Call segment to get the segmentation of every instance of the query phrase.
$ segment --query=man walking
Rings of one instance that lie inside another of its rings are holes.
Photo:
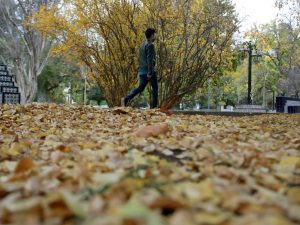
[[[140,93],[143,92],[149,82],[151,83],[152,91],[152,102],[150,103],[150,107],[155,109],[158,105],[158,85],[156,67],[155,69],[156,61],[156,55],[154,46],[154,42],[156,38],[155,33],[156,33],[155,29],[151,28],[148,28],[145,33],[147,39],[142,45],[140,49],[140,60],[139,75],[140,83],[139,81],[139,86],[135,89],[127,96],[123,98],[122,98],[121,102],[122,106],[127,106],[130,101],[136,96]]]

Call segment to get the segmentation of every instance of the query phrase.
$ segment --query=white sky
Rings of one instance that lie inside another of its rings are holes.
[[[275,6],[275,0],[233,0],[233,1],[236,5],[237,11],[240,15],[240,19],[242,19],[242,25],[241,30],[242,32],[247,30],[253,26],[253,24],[262,24],[270,22],[273,18],[274,20],[276,16],[278,12],[278,11]]]

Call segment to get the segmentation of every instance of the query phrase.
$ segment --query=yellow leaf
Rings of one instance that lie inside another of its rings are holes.
[[[279,164],[279,165],[276,166],[277,171],[283,173],[292,173],[297,168],[300,166],[300,157],[292,156],[286,156],[282,158]]]
[[[197,224],[214,225],[224,223],[229,217],[229,215],[225,213],[216,214],[214,213],[200,212],[195,215],[195,220],[197,223]]]
[[[9,211],[14,213],[23,211],[31,209],[41,204],[41,198],[36,196],[37,197],[32,197],[25,199],[19,199],[13,202],[10,202],[5,205],[5,208]]]
[[[83,202],[80,201],[79,197],[74,195],[68,191],[66,190],[61,190],[61,195],[64,201],[70,210],[71,211],[76,215],[82,218],[86,217],[87,213],[87,205]]]
[[[19,143],[13,143],[10,148],[6,153],[11,156],[16,156],[20,154],[21,146]]]

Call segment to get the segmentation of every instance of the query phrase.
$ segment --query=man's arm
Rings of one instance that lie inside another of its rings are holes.
[[[148,76],[152,76],[154,72],[154,61],[155,53],[154,46],[151,42],[151,44],[147,45],[147,60],[148,72]]]

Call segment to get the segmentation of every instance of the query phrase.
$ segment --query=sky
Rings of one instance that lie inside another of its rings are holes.
[[[275,18],[278,12],[278,11],[275,6],[275,0],[234,0],[232,1],[236,4],[237,10],[243,22],[242,23],[241,32],[243,32],[247,30],[253,26],[253,24],[262,24],[270,22],[271,20]]]

